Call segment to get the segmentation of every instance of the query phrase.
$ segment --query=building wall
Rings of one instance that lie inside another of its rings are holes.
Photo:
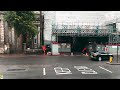
[[[51,39],[52,27],[52,23],[53,25],[56,21],[56,12],[54,11],[46,11],[46,13],[44,13],[44,44],[47,45],[45,44],[50,44]]]

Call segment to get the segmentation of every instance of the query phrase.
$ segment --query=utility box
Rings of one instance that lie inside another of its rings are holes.
[[[57,42],[53,42],[51,43],[52,55],[60,55],[58,48],[58,43]]]

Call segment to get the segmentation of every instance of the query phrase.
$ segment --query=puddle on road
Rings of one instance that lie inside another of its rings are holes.
[[[6,71],[25,71],[27,69],[9,69]]]
[[[15,68],[11,69],[7,69],[7,72],[21,72],[28,71],[28,69],[20,68],[13,69]]]

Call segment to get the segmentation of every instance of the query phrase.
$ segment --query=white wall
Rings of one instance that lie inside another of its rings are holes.
[[[52,24],[55,23],[56,19],[55,21],[56,13],[55,11],[46,11],[44,15],[45,15],[44,18],[45,19],[44,26],[44,40],[45,42],[43,43],[47,44],[51,41],[51,37],[52,29]]]

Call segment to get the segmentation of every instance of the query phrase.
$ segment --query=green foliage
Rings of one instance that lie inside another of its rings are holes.
[[[6,11],[4,17],[5,21],[7,21],[9,26],[12,27],[14,27],[17,35],[18,37],[21,33],[23,36],[27,36],[29,33],[29,38],[32,38],[38,33],[37,28],[34,24],[35,19],[35,15],[33,11]]]

